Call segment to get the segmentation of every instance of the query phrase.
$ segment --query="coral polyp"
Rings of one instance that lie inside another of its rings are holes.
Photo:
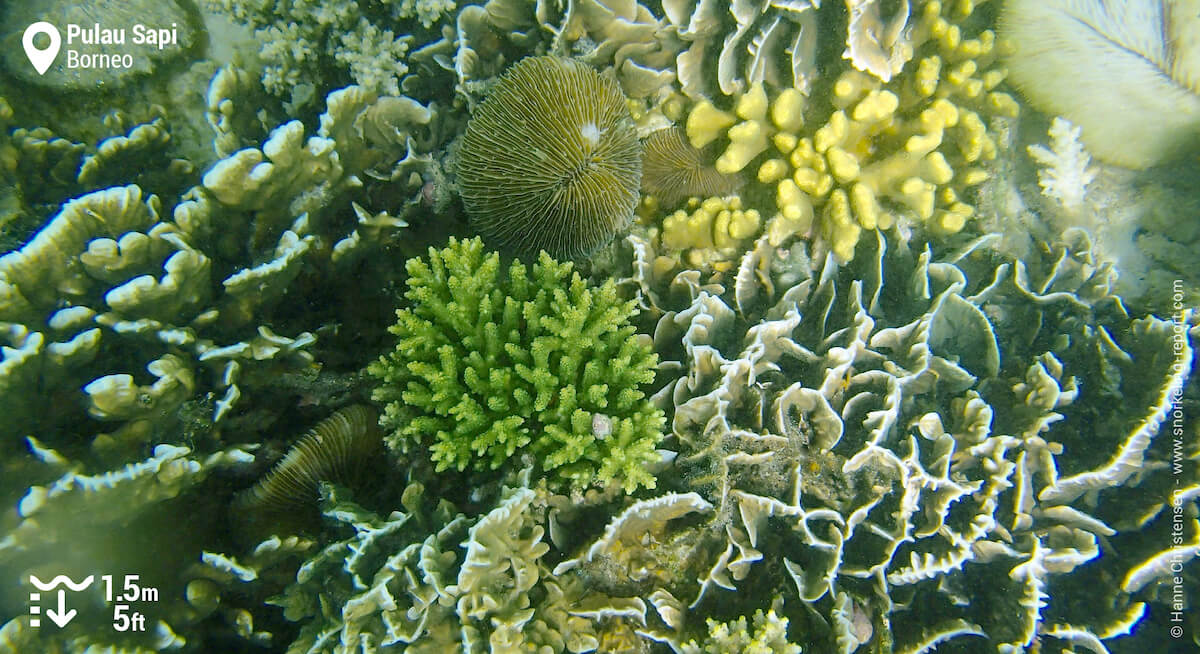
[[[642,168],[642,148],[618,82],[577,61],[550,56],[524,58],[506,73],[469,122],[463,140],[457,171],[461,195],[473,225],[490,243],[532,256],[543,249],[556,258],[578,258],[597,250],[630,224],[639,196]]]

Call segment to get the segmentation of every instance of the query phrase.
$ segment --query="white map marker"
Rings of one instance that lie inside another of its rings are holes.
[[[61,43],[61,37],[59,32],[53,24],[43,21],[39,21],[28,26],[23,35],[22,42],[25,53],[39,75],[43,75],[53,63],[60,49]],[[49,45],[44,49],[38,49],[34,44],[34,38],[39,34],[45,34],[49,39]]]

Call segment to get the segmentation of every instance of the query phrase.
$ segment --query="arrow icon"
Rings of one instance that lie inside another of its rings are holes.
[[[53,608],[46,610],[46,615],[60,628],[65,627],[73,618],[77,613],[76,609],[67,610],[65,603],[65,590],[58,590],[58,609],[57,613]]]

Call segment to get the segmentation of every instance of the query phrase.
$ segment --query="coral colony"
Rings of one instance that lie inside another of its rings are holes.
[[[38,652],[680,652],[1163,652],[1200,647],[1196,556],[1200,556],[1200,398],[1193,374],[1200,335],[1200,200],[1196,180],[1200,106],[1196,3],[1151,1],[613,0],[336,0],[332,2],[13,0],[0,9],[0,40],[18,45],[34,22],[61,26],[61,54],[36,39],[0,53],[0,530],[0,654]],[[38,590],[57,576],[110,580],[67,592]]]
[[[584,256],[609,242],[618,233],[627,230],[637,203],[642,171],[642,147],[618,83],[586,65],[553,57],[531,57],[520,61],[505,74],[467,124],[457,166],[458,180],[465,208],[475,227],[491,241],[531,256],[543,250],[556,257]],[[548,118],[530,121],[530,114]]]

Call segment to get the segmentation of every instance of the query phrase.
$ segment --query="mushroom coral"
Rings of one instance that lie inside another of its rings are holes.
[[[552,56],[525,58],[507,71],[467,125],[457,166],[458,180],[464,204],[473,225],[493,244],[508,247],[520,254],[536,255],[540,249],[559,259],[587,256],[630,225],[638,199],[642,173],[642,148],[624,97],[616,80],[576,61]]]

